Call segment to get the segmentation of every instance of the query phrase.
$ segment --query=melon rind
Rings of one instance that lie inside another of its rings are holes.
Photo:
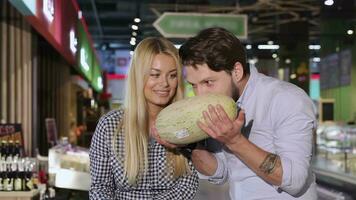
[[[220,104],[224,109],[227,114],[231,120],[235,120],[237,113],[237,109],[235,101],[231,98],[227,96],[215,94],[207,94],[209,95],[196,96],[184,99],[171,104],[162,110],[158,115],[156,121],[156,127],[161,139],[162,139],[174,144],[187,144],[196,142],[204,139],[209,137],[205,132],[198,127],[197,122],[199,120],[204,122],[202,113],[204,110],[208,110],[208,104],[215,105]]]

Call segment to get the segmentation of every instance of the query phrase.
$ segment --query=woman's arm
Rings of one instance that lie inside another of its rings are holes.
[[[110,164],[110,157],[109,144],[107,138],[110,134],[107,132],[106,121],[105,117],[99,121],[94,134],[92,140],[89,153],[90,160],[90,164],[91,184],[89,192],[89,200],[107,200],[114,199],[114,186]]]

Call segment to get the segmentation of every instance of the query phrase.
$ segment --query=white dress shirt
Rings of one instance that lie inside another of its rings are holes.
[[[282,183],[280,187],[269,184],[258,176],[237,157],[224,147],[222,152],[214,154],[218,161],[218,168],[213,176],[207,177],[209,181],[215,184],[221,184],[228,181],[230,189],[230,196],[232,200],[245,200],[260,199],[287,200],[292,199],[317,200],[316,191],[315,177],[311,169],[312,147],[313,129],[316,128],[315,112],[315,108],[311,100],[303,90],[294,85],[259,73],[255,67],[251,67],[250,77],[244,90],[237,102],[238,106],[245,110],[245,114],[246,124],[252,123],[252,128],[244,134],[253,143],[265,151],[279,155],[281,160],[283,171]]]

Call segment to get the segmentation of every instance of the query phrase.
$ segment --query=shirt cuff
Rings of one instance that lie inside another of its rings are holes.
[[[282,182],[280,186],[274,186],[275,189],[280,192],[282,190],[286,187],[290,186],[292,181],[291,173],[292,171],[292,164],[290,159],[282,157],[280,157],[281,161],[282,170],[283,170],[282,178]]]
[[[214,154],[214,155],[217,160],[217,168],[215,172],[212,176],[208,176],[208,181],[214,184],[223,184],[225,182],[227,175],[227,171],[225,167],[224,163],[219,157]]]

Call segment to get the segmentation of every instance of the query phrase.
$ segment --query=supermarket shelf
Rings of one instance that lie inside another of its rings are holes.
[[[18,191],[4,192],[0,192],[0,200],[31,200],[35,198],[33,197],[39,196],[39,191],[37,190],[33,190],[31,191]]]

